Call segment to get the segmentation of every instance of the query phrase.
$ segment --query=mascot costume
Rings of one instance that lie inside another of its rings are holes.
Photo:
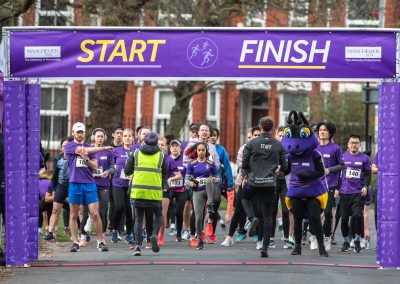
[[[316,149],[318,146],[318,140],[308,123],[302,112],[297,112],[292,110],[289,115],[286,126],[284,130],[284,135],[282,142],[287,154],[288,164],[288,169],[285,174],[291,173],[290,180],[286,197],[286,204],[288,209],[292,211],[294,218],[294,228],[295,246],[291,254],[294,255],[301,255],[302,222],[303,218],[309,218],[310,224],[314,228],[318,243],[320,256],[329,256],[325,249],[321,220],[320,216],[321,212],[326,206],[328,196],[326,187],[322,183],[320,179],[324,174],[324,167],[321,154]]]

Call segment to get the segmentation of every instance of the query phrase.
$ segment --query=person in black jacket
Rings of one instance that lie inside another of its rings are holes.
[[[274,126],[274,121],[269,117],[262,117],[259,122],[259,126],[261,130],[261,136],[250,141],[246,145],[244,149],[242,167],[245,174],[244,183],[244,187],[242,203],[247,216],[250,221],[249,236],[254,236],[260,220],[255,215],[251,199],[257,197],[261,204],[262,209],[263,227],[262,233],[264,237],[261,252],[261,257],[268,257],[267,249],[269,245],[269,239],[272,222],[272,213],[275,196],[276,178],[278,172],[287,170],[287,162],[284,149],[282,145],[279,141],[272,137],[271,132]]]

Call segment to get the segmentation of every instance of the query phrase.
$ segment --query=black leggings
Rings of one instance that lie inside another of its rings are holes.
[[[112,193],[113,193],[114,205],[113,228],[114,230],[118,230],[120,226],[121,220],[124,213],[125,213],[126,219],[126,233],[131,235],[132,231],[133,221],[132,208],[130,204],[130,199],[128,195],[128,188],[119,187],[117,186],[113,186]]]
[[[333,218],[332,209],[333,209],[335,204],[334,189],[329,189],[328,194],[328,199],[326,207],[324,211],[325,220],[324,221],[323,228],[323,232],[326,237],[327,237],[331,236],[332,232],[332,222]]]
[[[277,216],[279,200],[281,201],[281,205],[282,215],[283,226],[284,238],[287,239],[289,238],[289,212],[286,205],[285,200],[285,198],[287,191],[286,179],[277,179],[274,205],[272,217],[272,227],[270,237],[273,238],[275,237],[276,223],[276,216]]]
[[[183,224],[183,214],[184,208],[187,198],[187,192],[177,192],[171,191],[170,194],[171,194],[170,203],[173,203],[174,198],[175,200],[175,215],[173,218],[174,220],[176,215],[176,222],[177,236],[181,236]],[[173,223],[172,220],[171,223]]]
[[[43,212],[47,212],[48,220],[49,222],[51,217],[53,206],[53,202],[46,202],[43,200],[42,199],[39,203],[39,228],[41,228],[43,224]],[[47,227],[50,224],[46,224]]]
[[[103,229],[103,233],[107,232],[106,231],[107,225],[107,219],[108,203],[109,199],[108,190],[110,189],[106,188],[98,187],[99,205],[99,212],[102,222]]]
[[[239,224],[239,228],[240,226],[239,233],[242,234],[246,234],[246,230],[244,230],[244,225],[246,220],[246,216],[242,203],[242,198],[243,190],[241,186],[240,186],[236,194],[235,195],[235,207],[231,222],[230,224],[229,231],[228,235],[232,238]]]
[[[294,234],[296,246],[297,245],[301,246],[302,232],[302,222],[306,212],[309,214],[310,227],[313,227],[318,243],[319,247],[322,248],[324,244],[321,220],[320,215],[320,202],[315,198],[308,198],[304,200],[302,199],[292,198],[292,209],[294,220]]]

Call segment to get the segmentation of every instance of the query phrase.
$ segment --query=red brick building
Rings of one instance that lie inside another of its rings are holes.
[[[268,115],[274,118],[278,125],[283,124],[286,116],[291,108],[301,109],[306,112],[311,108],[318,108],[313,97],[322,92],[339,92],[347,88],[352,88],[361,91],[361,84],[323,83],[291,82],[272,82],[265,81],[248,83],[222,82],[220,86],[194,96],[192,100],[192,106],[187,123],[202,121],[209,121],[220,129],[222,134],[220,143],[225,146],[231,158],[235,158],[238,149],[244,140],[243,136],[246,129],[257,124],[260,117]],[[233,27],[253,26],[266,27],[384,27],[392,28],[400,26],[400,4],[395,0],[372,0],[368,1],[354,0],[338,0],[330,7],[321,5],[328,1],[300,0],[296,1],[287,1],[287,7],[273,5],[274,1],[266,1],[266,5],[247,18],[240,17],[233,15],[230,24]],[[43,82],[41,114],[42,132],[42,141],[45,147],[57,148],[59,139],[67,134],[75,121],[84,121],[91,113],[91,98],[94,82],[72,81],[64,82]],[[171,88],[175,82],[159,81],[129,81],[124,105],[123,126],[133,128],[145,124],[162,134],[169,117],[169,113],[175,100]],[[37,0],[35,6],[21,17],[21,25],[31,26],[36,25],[99,25],[99,19],[90,15],[85,17],[82,8],[84,0],[71,0],[75,5],[59,5],[56,13],[55,4],[61,0]],[[145,16],[144,23],[149,26],[155,25],[154,21],[149,23]],[[365,2],[371,2],[369,7],[365,7]],[[320,3],[317,8],[314,3]]]

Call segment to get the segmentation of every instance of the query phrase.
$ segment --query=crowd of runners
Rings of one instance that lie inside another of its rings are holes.
[[[310,250],[318,250],[320,256],[327,256],[333,245],[340,243],[337,250],[342,253],[353,250],[357,253],[369,248],[370,233],[368,229],[368,215],[371,202],[371,175],[378,172],[378,159],[371,163],[369,156],[360,152],[360,135],[349,135],[347,149],[343,154],[340,146],[334,143],[335,127],[333,123],[325,121],[309,126],[306,120],[299,126],[276,127],[271,118],[263,116],[257,126],[251,128],[246,132],[247,143],[238,149],[235,173],[233,172],[227,151],[218,143],[221,131],[205,123],[194,123],[190,125],[189,137],[182,139],[171,136],[162,137],[144,125],[134,130],[117,126],[112,129],[111,146],[108,142],[107,133],[101,128],[94,129],[86,143],[86,126],[78,121],[72,128],[72,136],[61,140],[61,153],[53,158],[52,180],[44,178],[48,157],[41,160],[40,195],[40,217],[39,230],[47,241],[55,240],[60,216],[64,221],[64,232],[71,236],[72,244],[70,251],[77,252],[96,236],[98,251],[105,251],[113,247],[113,243],[123,242],[133,251],[133,255],[140,256],[144,247],[158,252],[161,247],[170,245],[163,237],[168,234],[184,245],[201,250],[210,244],[219,244],[226,247],[240,245],[246,238],[254,240],[254,248],[261,251],[261,257],[268,257],[268,249],[281,248],[290,250],[288,254],[301,255],[302,248],[309,245]],[[219,212],[222,196],[227,200],[226,214],[222,217]],[[216,229],[226,230],[224,239],[217,240]],[[337,229],[340,220],[341,237]],[[283,232],[278,237],[275,232]]]

